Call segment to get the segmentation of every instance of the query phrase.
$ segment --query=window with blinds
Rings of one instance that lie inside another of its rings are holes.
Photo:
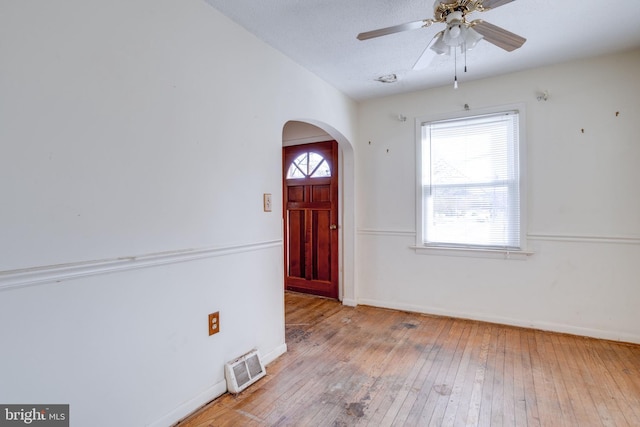
[[[423,246],[447,248],[521,250],[521,219],[519,115],[518,110],[483,115],[422,123],[421,128],[421,217],[422,222],[419,226]]]

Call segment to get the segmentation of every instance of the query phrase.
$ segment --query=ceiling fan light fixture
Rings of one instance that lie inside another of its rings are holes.
[[[479,41],[483,39],[483,36],[468,25],[468,24],[460,22],[448,27],[443,31],[437,34],[434,38],[430,48],[439,55],[450,55],[452,49],[460,48],[460,53],[473,49]]]
[[[454,11],[450,13],[449,13],[446,18],[446,22],[447,24],[451,24],[455,21],[463,21],[464,19],[464,14],[460,11]]]
[[[461,35],[462,31],[462,23],[460,22],[455,22],[454,24],[449,27],[448,28],[447,36],[448,40],[452,42],[457,44],[457,42]]]
[[[445,43],[451,47],[455,47],[460,46],[463,42],[462,35],[463,37],[463,30],[466,29],[466,25],[464,21],[464,15],[458,11],[454,11],[448,15],[446,19],[447,27],[444,32],[443,38]]]
[[[436,35],[433,42],[430,47],[430,49],[439,55],[449,55],[451,49],[449,45],[445,42],[443,38],[444,34],[444,31],[442,31]]]
[[[475,11],[484,12],[509,3],[515,0],[434,0],[434,17],[426,19],[393,26],[358,34],[356,39],[363,40],[415,29],[428,27],[436,23],[445,24],[445,28],[434,36],[413,66],[413,70],[418,70],[424,68],[428,51],[432,51],[439,55],[448,55],[454,57],[454,87],[458,88],[457,69],[457,48],[464,59],[464,72],[467,72],[467,51],[473,49],[480,40],[484,40],[508,52],[518,49],[526,42],[525,38],[480,19],[467,22],[467,15]],[[376,80],[383,83],[393,83],[398,78],[394,75],[380,76]]]
[[[466,50],[470,50],[474,48],[477,44],[479,41],[483,39],[483,36],[472,28],[471,27],[467,27],[464,36],[464,41],[466,48]]]

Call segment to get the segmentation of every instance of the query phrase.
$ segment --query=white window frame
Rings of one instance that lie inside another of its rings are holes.
[[[526,167],[526,120],[524,104],[511,104],[475,110],[467,110],[459,112],[439,114],[417,117],[415,121],[416,169],[416,244],[413,248],[419,254],[436,255],[480,257],[522,260],[534,253],[527,250],[527,215],[526,202],[527,198]],[[424,230],[424,217],[422,171],[422,125],[426,123],[507,112],[517,111],[519,115],[518,131],[519,135],[519,165],[520,175],[519,180],[520,202],[520,249],[515,250],[475,247],[466,248],[454,246],[449,247],[441,245],[433,246],[426,245],[423,240]]]

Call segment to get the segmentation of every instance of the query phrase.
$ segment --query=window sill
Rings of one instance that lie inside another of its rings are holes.
[[[512,260],[525,260],[530,256],[534,254],[534,252],[520,250],[516,251],[511,251],[495,249],[457,248],[436,247],[418,246],[411,246],[410,248],[415,250],[416,254],[425,255],[447,256],[464,257],[468,257]]]

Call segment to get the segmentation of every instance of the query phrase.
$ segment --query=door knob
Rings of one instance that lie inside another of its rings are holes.
[[[329,228],[331,229],[329,230],[333,230],[337,229],[337,225],[335,224],[331,224]]]

